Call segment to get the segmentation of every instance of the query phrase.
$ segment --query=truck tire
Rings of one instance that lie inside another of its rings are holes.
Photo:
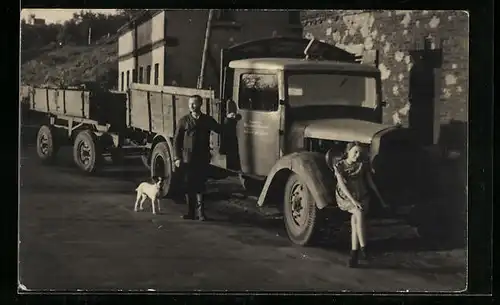
[[[59,149],[59,144],[57,138],[54,133],[53,129],[46,125],[42,125],[37,134],[36,143],[36,147],[38,156],[42,162],[46,163],[50,163],[54,161],[57,153]]]
[[[103,159],[101,147],[97,137],[94,133],[88,130],[83,131],[79,132],[74,141],[73,150],[73,156],[75,164],[82,170],[87,173],[94,173],[99,167],[102,163],[102,159]]]
[[[162,197],[169,196],[173,195],[176,187],[178,183],[177,175],[174,171],[172,162],[171,153],[168,144],[165,142],[160,142],[155,145],[152,152],[151,157],[151,165],[150,167],[151,177],[157,176],[156,177],[160,176],[164,178],[164,184],[162,190]]]
[[[318,226],[318,210],[308,188],[301,180],[298,175],[294,173],[289,178],[286,184],[284,194],[284,204],[283,209],[285,225],[289,238],[295,245],[306,246],[312,244]]]

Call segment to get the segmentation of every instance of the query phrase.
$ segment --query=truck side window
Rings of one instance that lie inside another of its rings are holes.
[[[273,74],[261,74],[250,73],[246,74],[242,74],[240,78],[239,99],[239,108],[242,109],[260,111],[276,111],[278,108],[278,101],[279,97],[277,76]]]

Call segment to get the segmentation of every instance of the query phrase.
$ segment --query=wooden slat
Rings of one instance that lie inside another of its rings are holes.
[[[144,91],[165,93],[175,95],[190,96],[195,95],[199,95],[205,99],[213,99],[215,96],[215,91],[211,90],[198,89],[192,88],[179,87],[169,86],[164,86],[145,84],[133,83],[129,86],[133,90],[137,90]]]
[[[131,90],[130,95],[130,126],[136,128],[144,130],[149,132],[149,120],[150,122],[149,114],[149,110],[147,98],[147,92],[135,90]]]
[[[151,121],[152,131],[157,133],[159,132],[163,132],[163,123],[164,119],[168,119],[164,116],[163,110],[162,99],[162,95],[161,93],[153,92],[149,92],[149,98],[151,110]]]

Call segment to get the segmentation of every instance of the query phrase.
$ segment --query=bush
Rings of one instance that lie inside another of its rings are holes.
[[[23,20],[21,24],[21,80],[23,84],[36,85],[65,86],[78,85],[84,83],[97,83],[102,87],[110,89],[116,89],[118,80],[117,41],[116,31],[132,17],[133,12],[123,9],[118,15],[111,15],[97,14],[82,11],[74,15],[72,19],[67,21],[63,24],[35,25],[29,25]],[[88,33],[90,27],[92,35],[90,46],[88,42]]]

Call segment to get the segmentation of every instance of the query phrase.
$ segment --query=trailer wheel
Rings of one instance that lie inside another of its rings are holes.
[[[37,144],[37,153],[40,159],[44,162],[48,163],[54,161],[54,160],[59,149],[59,145],[55,135],[54,134],[54,130],[46,125],[42,125],[37,134],[37,140],[36,138]]]
[[[175,173],[172,167],[172,160],[171,155],[168,144],[165,142],[161,142],[156,144],[152,152],[151,157],[151,164],[150,168],[151,176],[159,177],[160,176],[164,178],[164,184],[162,189],[162,193],[163,197],[173,195],[177,180]]]
[[[79,132],[74,141],[73,151],[73,155],[75,164],[82,170],[87,173],[92,173],[96,171],[101,163],[102,159],[102,153],[101,149],[100,144],[95,134],[88,130]]]
[[[297,174],[292,174],[286,183],[284,195],[284,206],[283,208],[285,225],[289,238],[293,243],[301,246],[305,246],[311,244],[317,227],[318,227],[318,212],[314,201],[308,188],[301,180]]]

